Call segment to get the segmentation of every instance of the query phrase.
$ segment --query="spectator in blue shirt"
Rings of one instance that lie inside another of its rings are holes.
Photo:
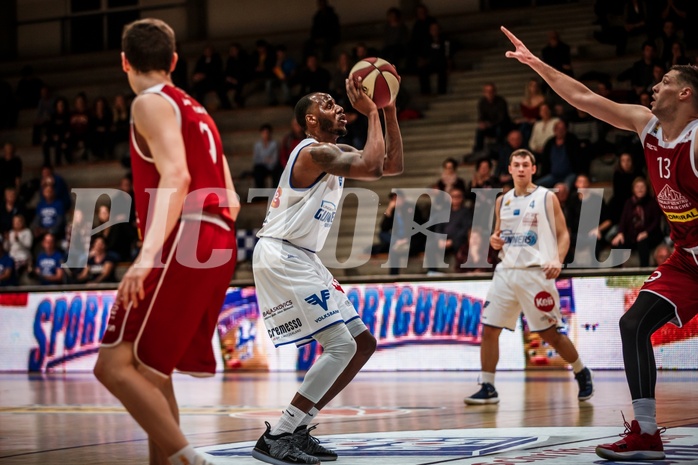
[[[56,249],[56,240],[54,235],[50,234],[46,234],[43,238],[41,243],[42,251],[37,255],[35,270],[35,274],[41,285],[54,284],[59,284],[63,283],[65,275],[61,266],[64,260],[63,253]]]
[[[65,209],[63,204],[60,200],[56,198],[54,186],[51,184],[47,184],[42,187],[42,197],[37,204],[35,217],[32,226],[34,237],[37,238],[49,233],[57,237],[61,237],[65,229]]]
[[[255,182],[255,187],[260,188],[266,187],[266,178],[272,176],[272,187],[277,186],[280,178],[280,172],[277,168],[279,164],[279,154],[278,145],[276,141],[272,139],[272,126],[269,124],[265,124],[260,127],[260,139],[255,142],[253,152],[253,171]]]
[[[18,285],[17,277],[15,270],[15,263],[13,259],[6,253],[1,241],[0,242],[0,287],[14,286]]]

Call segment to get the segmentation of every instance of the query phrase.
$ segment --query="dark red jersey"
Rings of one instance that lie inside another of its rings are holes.
[[[694,120],[686,126],[678,138],[669,142],[664,142],[661,125],[654,116],[642,132],[642,139],[649,177],[659,205],[665,214],[670,226],[671,238],[677,247],[690,248],[698,246],[698,171],[695,160],[694,151],[694,142],[698,125],[698,120]]]
[[[226,189],[225,183],[222,145],[220,135],[214,122],[203,106],[179,88],[165,84],[158,84],[141,93],[154,93],[160,95],[173,105],[180,125],[186,152],[186,159],[190,177],[189,194],[185,203],[183,214],[205,212],[219,216],[232,226],[233,222],[228,207],[220,207],[218,197],[206,192],[207,189]],[[142,238],[148,226],[149,203],[154,199],[154,192],[160,180],[160,176],[144,138],[140,135],[132,122],[130,139],[134,194],[140,234]]]

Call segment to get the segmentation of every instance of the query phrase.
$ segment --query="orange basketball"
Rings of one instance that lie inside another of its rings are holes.
[[[375,57],[370,57],[359,61],[350,71],[350,76],[355,78],[362,77],[362,82],[363,90],[375,103],[378,108],[383,108],[394,100],[398,93],[399,89],[399,76],[393,65],[383,59]]]

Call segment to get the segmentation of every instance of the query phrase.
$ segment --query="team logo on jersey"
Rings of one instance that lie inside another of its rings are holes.
[[[691,203],[683,194],[675,190],[669,185],[665,185],[657,196],[657,200],[662,210],[666,212],[671,211],[683,210],[687,213],[685,210],[691,208]],[[673,220],[669,218],[672,221],[681,221],[679,220]]]
[[[554,299],[552,295],[546,291],[540,291],[534,298],[534,303],[536,307],[541,311],[545,312],[549,312],[553,310],[555,303]]]
[[[298,333],[303,325],[300,318],[296,318],[289,321],[279,325],[275,327],[267,328],[269,337],[273,339],[276,336],[280,336],[290,334],[294,334]]]
[[[525,233],[515,233],[511,230],[503,230],[501,233],[501,237],[504,241],[505,245],[518,246],[534,246],[537,242],[538,237],[536,233],[532,231],[528,231]]]
[[[519,216],[520,214],[520,209],[516,209],[513,211],[513,215],[515,216]]]
[[[324,223],[324,227],[330,228],[331,226],[336,214],[336,205],[333,203],[326,200],[323,200],[320,207],[314,216],[315,219],[319,221]]]
[[[276,190],[271,203],[271,208],[278,208],[280,204],[280,200],[282,193],[282,188],[278,187]]]
[[[688,222],[698,218],[698,209],[694,208],[688,211],[676,213],[665,212],[667,219],[672,222]]]
[[[649,143],[646,143],[646,146],[649,150],[656,151],[658,150],[657,146],[654,145]]]
[[[320,296],[313,294],[303,299],[308,303],[312,305],[318,305],[326,311],[328,309],[327,302],[330,296],[329,290],[325,289],[320,292]]]
[[[293,308],[293,303],[291,299],[287,301],[266,310],[261,313],[263,317],[275,316],[288,310]]]

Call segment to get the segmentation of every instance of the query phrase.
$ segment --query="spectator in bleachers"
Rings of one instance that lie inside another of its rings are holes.
[[[612,225],[608,208],[602,196],[590,191],[591,185],[589,177],[585,174],[579,174],[575,180],[574,189],[568,200],[570,217],[567,223],[571,236],[569,257],[574,256],[574,263],[592,265],[592,257],[598,258],[600,253],[607,244],[604,238]],[[580,222],[583,202],[601,202],[601,210],[599,220],[592,225]],[[585,242],[580,241],[579,237],[588,238]],[[588,245],[583,243],[589,241]],[[572,240],[573,236],[577,240]]]
[[[475,141],[474,152],[482,152],[485,148],[485,140],[487,137],[494,138],[499,145],[502,142],[511,125],[507,101],[497,93],[495,84],[490,82],[483,86],[483,94],[478,103],[478,120]]]
[[[224,90],[223,64],[221,57],[214,49],[211,44],[205,46],[202,54],[197,60],[192,77],[192,89],[193,97],[203,105],[207,94],[212,91],[217,95],[221,109],[230,109],[231,105]]]
[[[108,283],[116,282],[115,271],[118,258],[111,253],[107,251],[106,244],[104,238],[96,235],[93,239],[86,265],[81,272],[76,278],[76,282],[89,284]]]
[[[455,267],[455,272],[470,273],[479,273],[492,271],[493,266],[488,252],[481,256],[482,244],[486,241],[487,234],[480,227],[472,227],[468,232],[467,240],[461,246],[456,254]],[[494,249],[486,248],[484,249],[495,255],[494,260],[496,260],[496,251]],[[472,264],[481,264],[480,268],[474,268]],[[467,262],[470,266],[462,268],[460,267]]]
[[[570,48],[569,45],[561,40],[558,31],[550,31],[548,34],[548,39],[546,44],[542,51],[542,60],[555,69],[563,73],[571,76],[574,74],[572,69]]]
[[[33,236],[31,231],[26,225],[25,217],[21,214],[16,214],[12,220],[12,229],[7,232],[4,242],[5,248],[14,261],[18,276],[21,276],[31,266],[32,260],[32,256]]]
[[[13,187],[19,190],[22,176],[22,160],[17,156],[15,144],[7,141],[3,146],[3,151],[2,158],[0,158],[0,189],[4,190],[7,187]]]
[[[466,185],[464,180],[459,176],[457,171],[458,165],[458,161],[452,158],[447,158],[442,163],[442,171],[439,179],[434,183],[432,187],[441,191],[448,192],[453,188],[457,188],[465,192],[466,190]]]
[[[408,52],[408,64],[407,66],[409,73],[417,70],[419,51],[429,44],[431,40],[429,31],[432,23],[436,22],[435,18],[429,15],[428,8],[423,3],[416,6],[416,18],[411,30]]]
[[[55,101],[51,94],[48,86],[43,85],[40,91],[40,97],[38,103],[37,102],[36,114],[33,125],[32,134],[32,145],[36,146],[40,145],[45,138],[54,109]]]
[[[35,238],[41,237],[48,233],[57,238],[62,238],[65,230],[66,211],[62,202],[56,196],[54,186],[50,184],[44,184],[42,187],[42,195],[36,207],[36,211],[32,227],[33,234]]]
[[[623,209],[626,202],[632,195],[632,186],[635,179],[642,175],[641,171],[634,166],[633,157],[628,153],[621,153],[618,159],[618,163],[614,171],[612,184],[613,188],[613,195],[609,202],[610,217],[614,225],[620,222]]]
[[[476,195],[473,189],[478,188],[493,188],[499,186],[499,181],[492,173],[493,164],[489,158],[484,157],[477,160],[471,181],[466,185],[466,199],[472,202],[476,202]]]
[[[6,80],[0,78],[0,129],[10,129],[16,127],[18,118],[19,110],[15,96],[11,86]]]
[[[515,151],[526,147],[522,132],[515,128],[508,133],[504,144],[501,145],[496,153],[497,157],[497,166],[495,172],[495,177],[500,185],[509,182],[513,182],[512,177],[508,170],[510,162],[510,155]]]
[[[444,94],[447,92],[448,72],[450,61],[450,41],[443,34],[438,23],[434,21],[429,28],[429,42],[419,51],[418,64],[418,71],[420,82],[420,91],[422,95],[427,95],[431,93],[431,74],[437,74],[437,93]]]
[[[274,78],[273,70],[276,60],[275,53],[272,46],[265,39],[260,39],[256,41],[255,50],[252,54],[250,60],[250,67],[251,65],[250,75],[256,86],[262,86],[265,90],[267,97],[267,105],[273,104],[271,91],[272,81]]]
[[[120,94],[114,97],[114,101],[112,106],[113,120],[112,132],[113,150],[115,157],[125,163],[130,158],[129,149],[130,113],[130,108],[124,95]],[[130,161],[127,163],[130,165]]]
[[[401,9],[394,7],[390,7],[386,14],[386,22],[384,26],[384,34],[383,47],[380,56],[398,68],[401,69],[406,56],[406,47],[409,40],[409,31],[403,19]]]
[[[130,210],[128,220],[134,228],[134,234],[136,233],[135,228],[137,227],[136,222],[135,201],[133,187],[133,182],[132,175],[130,172],[121,177],[118,189],[122,191],[124,196],[131,199],[130,206]]]
[[[681,43],[681,40],[678,34],[674,23],[670,20],[665,20],[662,25],[662,29],[655,41],[657,48],[657,55],[659,62],[666,66],[671,62],[672,56],[672,46],[675,41]]]
[[[439,239],[439,248],[445,250],[446,254],[446,260],[448,263],[448,257],[454,256],[465,243],[472,225],[473,213],[473,209],[465,206],[465,191],[459,187],[454,187],[447,192],[451,198],[451,208],[448,222],[440,223],[435,226],[435,232],[446,235],[447,239]]]
[[[673,252],[674,248],[663,242],[658,244],[653,253],[653,257],[655,265],[659,266],[666,262]]]
[[[189,92],[189,84],[188,79],[189,73],[187,60],[181,50],[181,44],[177,41],[175,46],[178,57],[174,70],[171,73],[171,77],[173,84],[186,92]]]
[[[539,178],[536,182],[536,184],[549,188],[560,182],[564,182],[569,187],[571,187],[577,175],[581,171],[580,166],[585,162],[581,158],[579,141],[575,135],[570,133],[567,129],[567,123],[563,120],[559,120],[554,127],[554,137],[550,139],[546,142],[540,162]]]
[[[98,234],[104,238],[107,251],[115,256],[116,261],[131,261],[132,257],[133,244],[136,238],[136,231],[132,225],[126,218],[114,218],[111,220],[120,221],[126,220],[127,221],[115,223],[102,231]],[[97,211],[97,215],[95,227],[103,225],[110,220],[111,210],[108,205],[100,205]]]
[[[346,90],[345,81],[348,77],[353,64],[350,54],[345,51],[341,51],[338,57],[335,70],[332,74],[331,83],[330,94],[333,95],[337,103],[345,108],[345,111],[350,111],[351,105],[347,97]]]
[[[14,286],[18,285],[15,263],[11,256],[6,252],[0,240],[0,288],[3,287]]]
[[[666,0],[664,3],[664,9],[662,12],[661,16],[664,20],[673,22],[678,30],[684,30],[687,20],[689,17],[689,12],[690,4],[694,2],[690,0]]]
[[[54,187],[55,195],[61,202],[65,212],[69,211],[71,207],[72,201],[69,187],[63,177],[56,173],[54,169],[50,164],[42,167],[40,175],[40,186],[51,185]],[[43,200],[43,190],[40,190],[40,196]]]
[[[395,208],[397,195],[394,191],[389,194],[389,202],[381,222],[380,229],[378,233],[378,243],[374,244],[371,249],[371,254],[373,255],[377,254],[388,253],[390,249],[391,236],[392,236],[391,232],[393,223],[393,213]]]
[[[20,78],[17,84],[17,100],[21,109],[36,108],[40,98],[41,89],[44,85],[43,81],[34,74],[34,69],[32,65],[25,65],[20,71]]]
[[[644,267],[649,266],[649,261],[651,250],[662,241],[662,233],[660,227],[661,211],[655,199],[650,195],[647,181],[642,177],[637,177],[633,183],[631,198],[626,201],[618,228],[618,232],[612,241],[612,246],[630,248],[639,253],[639,266]]]
[[[61,97],[55,100],[55,107],[50,121],[47,128],[46,137],[43,144],[43,151],[44,165],[51,165],[51,152],[54,152],[54,160],[56,166],[60,166],[64,158],[68,163],[72,163],[72,153],[70,150],[69,143],[71,138],[70,129],[70,117],[67,100]]]
[[[225,77],[225,92],[233,90],[234,94],[233,100],[238,108],[243,108],[245,104],[244,95],[244,87],[248,79],[248,70],[249,58],[246,52],[239,43],[231,43],[229,47],[227,60],[226,61],[224,77]]]
[[[328,93],[330,89],[331,76],[329,72],[319,64],[317,56],[313,55],[309,55],[306,59],[305,67],[300,70],[298,74],[297,81],[300,86],[299,98],[310,93],[319,92]]]
[[[607,132],[609,128],[607,124],[603,123],[587,113],[575,108],[574,116],[569,120],[568,127],[568,131],[573,134],[579,139],[581,150],[581,155],[583,162],[580,166],[581,172],[585,173],[589,173],[591,159],[615,152],[615,146],[605,140]]]
[[[272,187],[277,186],[279,181],[280,175],[278,171],[279,159],[279,150],[277,142],[272,137],[272,126],[267,123],[260,126],[260,139],[255,142],[253,150],[253,174],[255,181],[255,188],[266,188],[266,179],[272,177]]]
[[[653,42],[645,42],[642,47],[642,58],[634,63],[631,68],[625,70],[618,75],[618,81],[630,81],[631,86],[637,96],[648,88],[652,84],[654,67],[659,62],[656,58],[656,50]]]
[[[545,102],[545,98],[542,92],[540,83],[536,78],[531,78],[527,83],[524,89],[524,95],[519,105],[520,115],[515,121],[523,135],[526,142],[530,139],[533,125],[540,117],[540,108]]]
[[[285,45],[280,45],[275,48],[275,61],[272,71],[273,77],[268,91],[271,105],[275,105],[279,103],[275,93],[274,87],[280,87],[282,95],[282,103],[286,105],[295,105],[291,98],[291,86],[294,80],[297,67],[295,60],[287,55],[287,49]]]
[[[329,61],[332,56],[332,51],[335,45],[339,43],[341,36],[340,20],[333,7],[329,5],[327,0],[317,0],[317,12],[313,15],[310,38],[306,43],[304,49],[304,55],[320,54],[323,61]]]
[[[100,97],[95,100],[92,114],[90,120],[91,125],[90,132],[90,142],[91,150],[94,156],[99,159],[112,158],[112,135],[111,131],[113,114],[106,98]]]
[[[529,147],[536,157],[540,157],[547,141],[551,139],[554,135],[554,128],[556,124],[560,119],[554,116],[550,107],[547,103],[543,103],[539,109],[540,115],[540,119],[533,124],[531,135],[528,142]]]
[[[402,252],[408,250],[408,256],[414,256],[424,251],[424,241],[422,235],[410,236],[411,230],[407,227],[411,220],[418,224],[422,224],[424,219],[420,210],[405,203],[403,196],[392,192],[390,195],[390,200],[387,207],[380,225],[379,239],[379,243],[372,248],[372,254],[389,252],[393,250],[396,252]],[[390,268],[389,275],[399,275],[399,268]],[[391,243],[395,235],[395,243]]]
[[[24,206],[19,202],[17,189],[8,185],[3,191],[4,195],[2,206],[0,209],[0,236],[12,229],[14,216],[19,214],[26,215]]]
[[[279,163],[281,172],[285,168],[292,152],[299,143],[306,138],[303,128],[299,125],[295,117],[293,117],[290,124],[292,129],[284,136],[279,147]]]
[[[74,106],[69,119],[70,130],[69,149],[71,152],[71,158],[78,157],[83,160],[88,160],[91,147],[89,145],[91,121],[86,97],[83,93],[79,93],[74,100]]]
[[[73,209],[70,221],[68,221],[66,226],[65,237],[62,248],[77,256],[78,263],[86,263],[88,255],[92,231],[92,224],[88,224],[85,220],[83,211],[78,209]],[[71,274],[74,276],[81,272],[83,268],[71,268]]]
[[[684,43],[680,41],[676,41],[671,44],[671,55],[668,62],[665,65],[666,69],[670,69],[672,66],[681,65],[685,65],[690,64],[690,60],[686,54],[685,49]]]
[[[34,274],[41,285],[58,284],[62,284],[66,276],[61,266],[64,261],[64,253],[56,248],[56,238],[50,233],[44,235],[41,241],[41,251],[38,255],[35,263]]]
[[[649,18],[645,3],[641,0],[628,0],[625,6],[622,23],[616,25],[604,24],[600,32],[595,32],[594,35],[600,42],[610,44],[616,46],[616,55],[621,56],[625,55],[629,38],[641,35],[648,36],[648,22]]]
[[[647,91],[643,91],[639,96],[639,104],[646,107],[646,108],[651,109],[651,93]]]

